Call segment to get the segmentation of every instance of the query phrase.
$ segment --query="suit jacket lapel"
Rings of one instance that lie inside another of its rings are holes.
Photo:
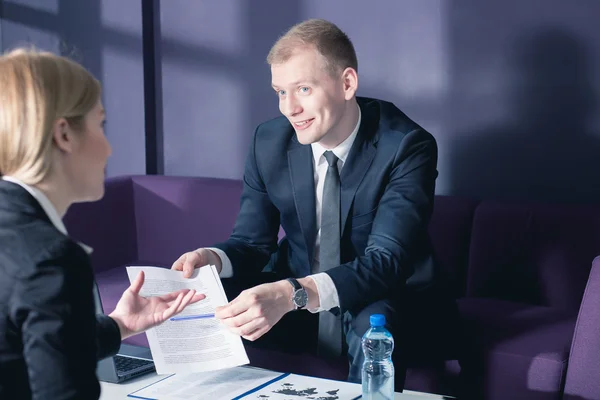
[[[304,146],[298,143],[295,138],[292,139],[294,146],[288,152],[288,161],[295,205],[303,234],[307,251],[308,258],[307,262],[310,267],[308,272],[309,274],[312,267],[314,256],[314,246],[316,238],[316,209],[314,179],[313,158],[311,146]]]
[[[377,129],[379,125],[379,110],[375,102],[368,103],[364,104],[360,102],[362,116],[360,128],[340,175],[341,191],[341,228],[344,233],[346,221],[357,190],[371,164],[376,153]]]

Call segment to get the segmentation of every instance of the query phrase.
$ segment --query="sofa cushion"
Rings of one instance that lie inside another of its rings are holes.
[[[579,313],[570,353],[569,363],[564,392],[564,400],[591,399],[600,399],[600,377],[598,373],[600,352],[600,257],[596,257],[594,261]]]
[[[95,271],[95,279],[97,283],[103,308],[105,314],[111,313],[115,308],[118,301],[123,293],[129,286],[129,279],[126,270],[126,266],[120,266],[111,269],[100,271]],[[146,335],[144,332],[130,337],[124,340],[125,343],[140,346],[149,347]]]
[[[577,315],[573,312],[490,299],[466,298],[459,300],[459,308],[464,321],[467,334],[466,353],[463,365],[472,385],[477,381],[485,385],[485,399],[496,399],[501,392],[502,398],[559,399],[565,377],[569,351]]]
[[[483,202],[476,209],[473,225],[468,273],[467,296],[492,298],[528,304],[553,307],[577,311],[580,303],[594,257],[600,253],[600,206],[521,204]]]
[[[92,247],[94,250],[91,256],[95,272],[103,271],[123,264],[137,258],[138,245],[137,240],[132,183],[132,177],[115,177],[106,180],[106,193],[101,200],[94,202],[72,204],[64,218],[65,226],[72,237]]]
[[[452,295],[456,298],[464,297],[466,288],[466,272],[468,261],[469,244],[473,217],[477,202],[473,200],[459,197],[435,195],[433,212],[429,225],[429,232],[432,242],[436,259],[448,282]]]
[[[231,233],[238,213],[242,188],[241,181],[224,179],[156,176],[133,177],[133,185],[137,228],[138,260],[150,261],[169,267],[183,253],[201,247],[206,247],[227,239]]]
[[[129,286],[129,279],[124,265],[120,267],[112,268],[108,270],[99,272],[95,272],[95,277],[99,290],[104,312],[108,314],[114,310],[118,301],[123,293]]]

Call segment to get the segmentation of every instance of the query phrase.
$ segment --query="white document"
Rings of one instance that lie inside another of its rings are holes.
[[[208,372],[197,373],[177,374],[168,377],[154,384],[132,393],[128,396],[133,398],[144,399],[171,400],[230,400],[242,396],[260,386],[282,376],[281,373],[250,367],[236,367],[230,369]]]
[[[311,377],[293,374],[289,374],[281,379],[274,382],[258,390],[243,397],[244,399],[261,400],[280,400],[299,399],[348,400],[359,399],[362,395],[362,386],[359,384]]]
[[[243,365],[249,363],[241,337],[230,332],[214,317],[215,308],[228,303],[219,275],[214,265],[195,269],[191,278],[184,278],[181,272],[159,267],[126,267],[130,281],[133,281],[142,269],[145,274],[145,280],[139,295],[146,297],[160,295],[183,289],[193,289],[206,295],[205,299],[189,306],[181,313],[146,332],[157,374],[167,374],[211,371]]]

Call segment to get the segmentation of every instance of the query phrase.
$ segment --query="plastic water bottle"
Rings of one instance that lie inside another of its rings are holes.
[[[394,340],[391,334],[385,327],[386,320],[384,315],[380,314],[374,314],[370,316],[370,329],[366,332],[362,338],[362,347],[364,355],[364,361],[362,369],[362,399],[367,400],[393,400],[394,396],[394,366],[391,357],[394,345]]]

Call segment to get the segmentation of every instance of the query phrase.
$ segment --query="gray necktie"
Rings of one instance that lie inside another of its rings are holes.
[[[337,164],[338,158],[332,151],[327,151],[323,154],[329,165],[325,178],[322,203],[320,246],[319,261],[320,273],[340,265],[340,185],[339,174]],[[319,329],[318,354],[327,357],[333,357],[341,355],[342,345],[342,339],[341,316],[338,308],[328,311],[319,312]]]

